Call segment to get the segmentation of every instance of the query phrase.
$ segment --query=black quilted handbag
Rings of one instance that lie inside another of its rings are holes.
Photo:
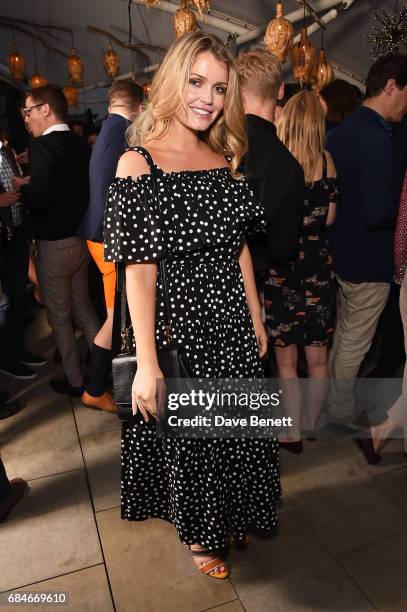
[[[120,306],[121,352],[112,360],[113,391],[118,410],[118,416],[123,420],[128,420],[133,417],[132,408],[132,386],[137,367],[136,357],[133,346],[133,332],[131,324],[127,326],[127,306],[125,272],[125,264],[118,264],[117,269],[118,286],[120,293]],[[182,348],[173,341],[170,314],[166,274],[165,257],[159,261],[159,274],[163,290],[164,302],[165,334],[167,343],[165,347],[157,349],[157,356],[160,368],[163,373],[165,379],[179,380],[190,378],[184,361]],[[149,163],[154,183],[154,190],[161,215],[161,210],[155,174],[155,169],[150,155]]]

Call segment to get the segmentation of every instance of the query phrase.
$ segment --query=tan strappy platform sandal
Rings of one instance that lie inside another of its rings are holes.
[[[198,550],[188,546],[190,550],[193,557],[216,557],[198,566],[195,564],[198,570],[208,576],[212,578],[219,579],[225,579],[229,576],[229,572],[225,561],[218,557],[213,553],[203,548]],[[223,567],[223,571],[213,573],[215,569]]]

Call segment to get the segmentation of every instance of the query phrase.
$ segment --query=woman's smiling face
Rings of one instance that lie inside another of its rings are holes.
[[[187,128],[198,131],[206,131],[220,115],[223,111],[226,91],[229,77],[228,68],[225,64],[216,59],[214,55],[210,52],[203,52],[196,56],[196,60],[192,66],[188,82],[184,90],[183,99],[186,111],[182,106],[176,116],[179,122]]]

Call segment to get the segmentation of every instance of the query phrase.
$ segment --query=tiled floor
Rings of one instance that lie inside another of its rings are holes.
[[[36,320],[30,327],[30,348],[50,358],[50,363],[40,370],[40,377],[32,384],[12,383],[0,376],[0,388],[6,387],[27,405],[21,413],[0,423],[2,457],[10,477],[21,476],[29,481],[30,491],[0,531],[0,610],[15,609],[1,603],[5,596],[16,591],[68,591],[71,612],[203,612],[246,612],[313,610],[353,611],[376,610],[384,611],[407,610],[407,464],[400,441],[395,441],[385,450],[382,465],[373,467],[366,464],[350,439],[305,442],[305,454],[298,456],[282,453],[282,473],[285,501],[281,508],[279,534],[267,539],[254,537],[247,551],[232,550],[228,558],[231,571],[230,580],[220,582],[204,577],[194,569],[186,549],[181,546],[171,525],[159,520],[136,523],[122,522],[119,515],[119,462],[120,424],[117,417],[84,408],[80,403],[54,394],[47,383],[57,368],[52,362],[53,347],[42,311],[36,311]],[[21,605],[21,611],[33,608]]]

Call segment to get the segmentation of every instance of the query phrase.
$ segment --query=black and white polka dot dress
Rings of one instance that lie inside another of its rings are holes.
[[[162,233],[158,208],[154,198],[153,179],[148,173],[137,178],[116,178],[110,187],[105,218],[105,259],[109,261],[135,263],[154,262],[167,250],[167,280],[174,337],[184,349],[189,370],[197,377],[226,378],[262,377],[262,372],[252,321],[247,307],[238,256],[247,233],[265,224],[262,209],[254,202],[246,181],[233,179],[228,168],[165,173],[156,165],[156,174],[164,223]],[[277,444],[275,440],[257,439],[194,439],[156,438],[154,425],[138,417],[132,422],[124,424],[122,435],[122,519],[141,520],[158,517],[171,521],[175,526],[184,545],[198,543],[212,550],[225,547],[231,534],[241,540],[251,527],[269,529],[276,525],[275,500],[280,498]],[[157,285],[156,332],[157,346],[164,345],[164,315],[161,285]],[[145,156],[143,148],[133,149]]]

